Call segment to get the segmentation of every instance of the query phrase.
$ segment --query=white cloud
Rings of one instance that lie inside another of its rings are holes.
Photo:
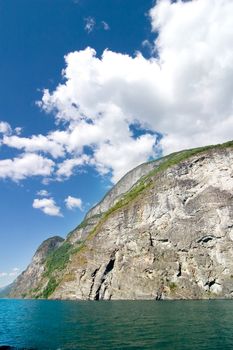
[[[61,208],[57,206],[53,198],[44,198],[40,199],[34,199],[33,204],[33,208],[39,209],[46,214],[52,216],[62,216],[60,209]]]
[[[2,121],[0,121],[0,133],[5,134],[10,134],[12,130],[10,124],[6,122]]]
[[[64,72],[65,83],[58,86],[56,90],[51,93],[45,91],[43,98],[44,108],[48,110],[56,109],[58,120],[79,121],[85,116],[91,119],[97,132],[98,126],[103,118],[112,124],[112,116],[107,112],[112,109],[117,109],[120,116],[117,121],[122,123],[122,129],[126,130],[129,123],[136,121],[164,134],[161,144],[166,153],[185,147],[192,147],[209,143],[222,142],[232,137],[233,105],[233,45],[233,2],[229,0],[200,0],[185,2],[173,2],[164,0],[159,2],[150,12],[153,30],[159,32],[155,44],[155,50],[159,56],[146,59],[139,53],[134,57],[105,50],[101,59],[97,58],[94,50],[89,47],[85,50],[71,53],[66,56],[66,68]],[[111,143],[112,134],[110,129],[109,139]]]
[[[96,23],[94,18],[89,16],[90,17],[88,17],[84,19],[85,23],[84,30],[85,28],[85,32],[86,30],[88,34],[92,32],[94,29]]]
[[[37,192],[37,195],[44,197],[46,197],[50,196],[50,193],[46,190],[41,190]]]
[[[19,268],[13,268],[11,271],[7,272],[0,272],[0,278],[9,277],[16,277],[18,274],[19,276],[20,270]]]
[[[6,179],[7,178],[11,179],[15,181],[22,180],[28,177],[35,176],[49,176],[52,172],[54,164],[53,160],[48,159],[36,154],[30,153],[26,153],[16,158],[0,160],[0,178]]]
[[[101,23],[103,27],[104,30],[106,31],[110,30],[110,26],[109,25],[106,21],[102,21]]]
[[[162,72],[167,72],[167,80],[170,84],[171,95],[168,99],[169,112],[173,112],[171,117],[165,115],[164,121],[170,121],[170,125],[164,125],[163,130],[167,135],[162,141],[163,148],[167,152],[185,147],[221,142],[232,138],[233,108],[233,67],[231,63],[233,59],[233,48],[231,44],[233,40],[233,2],[229,0],[201,0],[173,3],[165,0],[160,2],[151,11],[152,27],[154,31],[159,31],[159,36],[155,43],[159,53]]]
[[[133,115],[122,105],[117,102],[118,98],[124,103],[124,98],[132,94],[134,90],[133,83],[135,79],[134,69],[130,69],[132,59],[128,56],[117,54],[105,50],[102,61],[95,57],[95,51],[89,48],[85,50],[69,54],[66,58],[67,67],[64,73],[67,80],[65,84],[61,85],[51,94],[46,90],[42,101],[42,105],[46,111],[51,112],[54,108],[57,112],[56,116],[59,121],[68,121],[70,124],[70,129],[64,138],[67,152],[75,152],[82,153],[85,146],[91,147],[94,158],[91,163],[97,165],[98,170],[102,169],[101,174],[113,170],[113,182],[119,180],[119,176],[123,174],[142,161],[146,161],[148,157],[154,155],[154,146],[156,138],[149,134],[145,135],[147,141],[147,147],[143,150],[141,144],[144,138],[134,138],[130,129],[130,124],[137,122],[137,114]],[[148,62],[140,56],[136,62],[135,70],[140,70],[141,63],[145,62],[145,66]],[[105,149],[111,150],[111,156],[102,156]],[[122,62],[116,65],[117,69],[113,69],[115,59],[117,63],[119,57]],[[124,81],[128,74],[129,80],[124,87]],[[72,164],[72,160],[64,163]],[[70,172],[64,172],[64,174],[70,175]],[[140,80],[144,74],[142,71]]]
[[[16,135],[8,136],[4,136],[2,143],[10,147],[18,149],[21,149],[27,152],[36,152],[38,151],[48,153],[52,155],[55,158],[64,156],[64,148],[60,143],[53,140],[53,133],[50,134],[46,136],[42,135],[34,135],[29,138],[17,136]],[[56,133],[55,136],[56,138]]]
[[[16,127],[14,130],[14,132],[17,134],[15,135],[20,135],[22,131],[23,128],[21,127]]]
[[[4,272],[0,272],[0,277],[4,277],[8,275],[8,273]]]
[[[207,0],[179,1],[159,0],[150,12],[151,23],[156,39],[151,48],[152,58],[146,59],[139,52],[132,56],[105,50],[101,57],[97,57],[94,49],[90,48],[66,54],[62,82],[52,91],[45,90],[40,105],[46,112],[54,112],[58,129],[46,135],[35,135],[26,138],[15,135],[7,135],[6,126],[1,128],[5,129],[2,142],[9,146],[27,152],[27,158],[30,152],[49,153],[56,161],[56,167],[54,162],[46,158],[41,158],[44,162],[48,162],[44,176],[50,176],[53,170],[53,176],[59,180],[67,178],[87,164],[95,167],[100,174],[112,173],[112,179],[115,183],[122,175],[133,167],[156,155],[156,136],[145,129],[164,134],[160,144],[165,154],[180,149],[221,142],[232,139],[233,115],[233,4],[232,0]],[[9,177],[20,179],[39,171],[38,166],[25,172],[19,172],[13,164],[26,155],[22,155],[12,160],[0,161],[0,177],[7,177],[8,167],[14,170]],[[90,16],[86,21],[86,31],[91,32],[95,25],[95,20]],[[132,125],[138,124],[144,134],[133,134]],[[148,47],[149,43],[146,39],[142,44]]]
[[[13,271],[9,273],[8,276],[13,277],[18,275],[19,274],[18,271]]]
[[[115,144],[105,143],[95,151],[94,155],[95,155],[93,162],[95,162],[97,168],[100,173],[107,173],[109,169],[113,169],[113,174],[112,181],[115,183],[129,170],[135,167],[139,164],[144,162],[153,152],[152,152],[155,140],[153,135],[144,135],[136,139],[131,138],[126,140],[126,142],[120,142]]]
[[[80,208],[78,209],[82,210],[82,200],[79,198],[74,197],[70,196],[68,196],[65,200],[66,207],[71,210],[75,208]]]
[[[56,173],[58,178],[59,179],[66,178],[70,177],[73,173],[74,172],[74,168],[83,166],[84,165],[88,163],[89,159],[90,158],[86,155],[84,155],[78,158],[68,159],[67,159],[62,162],[63,163],[58,164],[58,169]]]
[[[14,267],[16,268],[13,268],[13,272],[18,272],[20,269],[18,267]]]
[[[11,125],[7,122],[3,121],[0,121],[0,133],[7,135],[9,135],[13,133],[17,133],[15,134],[20,135],[22,130],[22,128],[21,127],[17,127],[13,129],[12,129]]]

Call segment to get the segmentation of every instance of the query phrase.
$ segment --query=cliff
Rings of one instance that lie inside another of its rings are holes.
[[[129,172],[105,197],[100,203],[87,214],[83,222],[67,236],[66,240],[62,242],[40,260],[34,259],[29,267],[16,281],[10,295],[12,297],[22,297],[96,300],[103,299],[171,299],[232,298],[233,292],[233,142],[225,144],[179,152],[156,161],[144,164]]]
[[[61,245],[64,240],[62,237],[54,236],[44,241],[39,247],[33,257],[31,262],[25,271],[17,277],[17,278],[11,286],[10,291],[10,297],[26,297],[29,291],[36,291],[40,282],[43,277],[44,269],[45,271],[46,260],[51,253],[61,246]]]

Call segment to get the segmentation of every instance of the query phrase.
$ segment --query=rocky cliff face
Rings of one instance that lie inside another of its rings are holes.
[[[29,270],[30,280],[36,281],[25,287],[25,283],[16,282],[17,287],[12,296],[22,296],[70,299],[157,299],[232,298],[233,294],[233,153],[232,142],[221,146],[199,149],[177,153],[144,167],[142,174],[137,167],[137,174],[134,178],[134,171],[128,174],[118,185],[118,189],[113,189],[97,207],[90,211],[83,223],[68,236],[65,242],[44,260],[31,275]],[[19,277],[19,281],[25,281],[25,274]]]
[[[88,212],[83,222],[67,236],[68,240],[72,243],[85,239],[88,235],[90,231],[94,228],[104,214],[105,213],[118,202],[121,200],[125,193],[129,191],[137,182],[141,178],[147,174],[151,171],[159,167],[159,166],[163,161],[162,159],[142,164],[129,172],[109,191],[101,201]]]
[[[46,258],[61,245],[64,240],[63,238],[56,236],[44,241],[39,247],[34,255],[30,264],[27,268],[22,274],[18,276],[14,283],[11,285],[10,296],[13,297],[25,297],[28,293],[28,291],[36,290],[38,288],[38,284],[41,279],[45,269]]]

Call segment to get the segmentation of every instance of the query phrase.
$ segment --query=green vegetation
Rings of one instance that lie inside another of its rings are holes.
[[[205,292],[207,297],[209,298],[207,299],[212,299],[217,297],[217,294],[209,290],[208,290]]]
[[[177,288],[177,287],[176,283],[172,282],[169,284],[169,287],[172,292],[173,291]]]
[[[192,156],[196,155],[209,150],[218,149],[224,149],[228,147],[233,147],[233,141],[231,141],[220,145],[209,146],[192,149],[174,153],[161,159],[161,163],[148,174],[141,178],[116,204],[103,214],[98,214],[92,217],[100,217],[100,220],[94,228],[93,228],[84,242],[80,242],[74,247],[71,243],[67,242],[63,243],[59,248],[49,255],[46,262],[46,270],[43,276],[50,278],[47,286],[40,297],[48,298],[54,291],[59,284],[58,278],[53,277],[56,273],[65,269],[70,259],[71,254],[76,255],[82,251],[87,247],[86,243],[94,236],[95,236],[101,227],[110,215],[129,204],[154,183],[153,178],[156,175],[188,159]],[[68,237],[75,231],[88,226],[90,219],[84,219],[74,230],[69,233]],[[172,282],[169,286],[171,291],[173,291],[177,288],[176,284]],[[83,257],[84,261],[85,257]]]
[[[71,252],[72,256],[74,254],[76,254],[83,249],[84,245],[84,242],[82,241],[80,241],[77,246],[74,247]]]
[[[48,298],[55,290],[59,284],[61,280],[61,275],[59,275],[59,272],[63,271],[66,267],[69,261],[72,254],[75,254],[81,250],[83,246],[83,242],[81,241],[74,247],[71,243],[67,242],[63,243],[59,248],[54,251],[47,257],[45,265],[45,271],[43,275],[46,278],[48,278],[48,283],[46,287],[41,294],[37,294],[41,288],[40,286],[31,291],[34,295],[35,293],[37,298]]]
[[[84,229],[85,228],[92,223],[89,222],[93,219],[98,218],[100,218],[102,216],[102,212],[101,214],[96,214],[87,219],[86,218],[74,229],[68,233],[67,238],[68,238],[76,231],[80,229]]]
[[[174,153],[167,156],[163,158],[161,163],[154,169],[146,175],[139,180],[136,184],[130,191],[126,193],[124,197],[111,208],[109,210],[106,214],[111,213],[120,208],[126,205],[138,196],[138,195],[152,184],[152,177],[159,173],[163,172],[179,163],[188,159],[192,156],[199,154],[208,150],[219,148],[217,149],[223,149],[229,147],[233,147],[233,141],[229,141],[229,142],[219,145],[201,147],[197,148]]]
[[[173,153],[163,158],[161,163],[154,169],[146,175],[139,180],[116,204],[103,214],[102,218],[99,222],[88,235],[87,240],[89,240],[97,233],[99,229],[102,225],[112,213],[124,207],[138,197],[145,189],[149,188],[152,184],[152,178],[159,173],[163,172],[179,163],[188,159],[192,156],[202,153],[209,150],[218,149],[224,149],[229,147],[233,147],[233,141],[230,141],[223,144],[207,146],[203,147],[196,148]],[[80,250],[84,248],[85,244],[84,241]]]
[[[55,272],[64,270],[69,262],[71,254],[75,254],[82,249],[83,245],[83,241],[78,241],[75,247],[70,243],[68,242],[63,243],[60,247],[53,252],[47,257],[46,264],[45,266],[46,270],[44,274],[44,277],[51,277]]]
[[[192,156],[199,154],[206,151],[218,148],[222,148],[233,147],[233,141],[231,141],[221,145],[208,146],[202,147],[197,148],[174,153],[164,158],[164,161],[156,168],[149,173],[146,177],[149,177],[156,174],[166,170],[171,167],[176,165],[183,161],[184,161],[188,159]]]
[[[88,226],[88,220],[86,219],[84,219],[80,224],[71,231],[68,233],[67,238],[68,240],[70,236],[72,236],[73,233],[78,230],[84,228]]]
[[[46,260],[45,267],[45,271],[43,275],[43,276],[48,278],[48,282],[46,288],[41,292],[43,293],[37,294],[37,293],[40,288],[40,286],[31,292],[36,293],[36,298],[46,298],[46,299],[54,292],[60,281],[59,278],[54,276],[54,274],[60,271],[64,270],[68,263],[70,258],[70,254],[72,247],[71,243],[65,242],[57,249],[50,254],[49,255]]]
[[[72,249],[72,245],[68,242],[65,242],[57,249],[49,255],[46,261],[46,271],[44,275],[49,278],[53,273],[55,271],[60,271],[64,269],[69,261],[71,249]]]
[[[40,297],[41,288],[41,284],[37,285],[37,286],[38,287],[30,289],[27,294],[25,292],[25,296],[28,295],[30,297],[37,299]],[[22,294],[21,296],[24,298]]]
[[[84,228],[88,226],[88,219],[84,219],[75,229],[71,231],[68,235],[69,236],[74,232],[79,229],[80,229]]]
[[[47,299],[55,290],[59,283],[55,278],[56,277],[51,277],[48,282],[48,283],[46,287],[43,291],[40,297]]]

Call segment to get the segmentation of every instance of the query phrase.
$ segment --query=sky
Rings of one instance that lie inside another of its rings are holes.
[[[43,240],[55,235],[65,236],[80,223],[86,212],[128,171],[141,163],[181,149],[233,140],[233,0],[191,0],[187,1],[115,0],[0,0],[0,225],[0,287],[10,283],[29,263],[35,250]]]

